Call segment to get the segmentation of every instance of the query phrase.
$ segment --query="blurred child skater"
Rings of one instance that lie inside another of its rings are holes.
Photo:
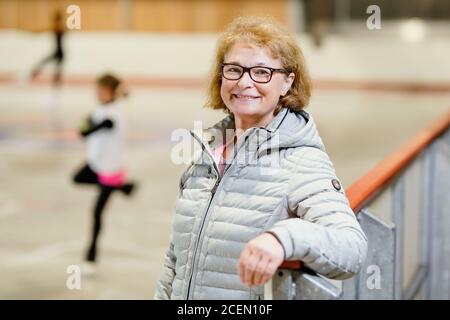
[[[55,42],[55,46],[54,50],[51,54],[40,61],[33,69],[31,75],[31,79],[36,78],[39,74],[44,66],[49,63],[54,62],[55,64],[55,70],[52,81],[54,86],[58,88],[61,84],[62,76],[62,66],[64,59],[63,40],[65,33],[65,26],[63,16],[61,11],[55,11],[53,17],[53,23],[52,30],[54,37]]]
[[[54,69],[52,77],[52,85],[54,89],[51,93],[48,105],[50,113],[50,125],[56,135],[60,134],[60,131],[62,124],[57,112],[61,105],[61,95],[60,88],[62,84],[62,79],[63,65],[65,56],[65,52],[63,44],[66,33],[66,29],[64,16],[62,10],[56,10],[53,14],[52,26],[51,30],[53,34],[54,44],[54,48],[52,52],[41,60],[33,67],[29,80],[33,80],[38,77],[44,67],[48,64],[54,64]]]
[[[126,195],[131,195],[134,188],[134,183],[125,183],[124,154],[124,135],[125,127],[123,109],[120,98],[127,96],[127,93],[119,79],[113,75],[106,74],[97,79],[97,93],[100,105],[93,113],[83,124],[80,129],[80,134],[86,139],[87,151],[87,163],[77,172],[73,178],[75,183],[91,184],[97,185],[99,189],[99,194],[94,206],[93,215],[93,227],[91,241],[85,256],[86,261],[92,263],[96,261],[97,245],[97,240],[101,227],[101,221],[102,213],[108,200],[113,192],[117,190],[122,192]]]

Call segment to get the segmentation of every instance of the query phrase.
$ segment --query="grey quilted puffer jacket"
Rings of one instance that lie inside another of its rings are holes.
[[[240,254],[247,242],[263,232],[268,231],[275,235],[284,247],[286,260],[301,260],[305,266],[326,277],[334,279],[346,279],[356,274],[364,261],[367,249],[367,239],[355,217],[337,177],[311,116],[304,111],[296,112],[283,108],[266,128],[250,128],[237,141],[233,161],[226,166],[223,176],[219,175],[216,164],[211,155],[211,149],[223,143],[221,138],[217,139],[225,130],[234,128],[234,119],[231,114],[201,135],[191,131],[191,136],[202,145],[202,151],[184,171],[180,180],[180,190],[176,205],[170,245],[166,252],[164,265],[156,290],[155,299],[263,299],[263,286],[249,288],[240,282],[237,269]]]

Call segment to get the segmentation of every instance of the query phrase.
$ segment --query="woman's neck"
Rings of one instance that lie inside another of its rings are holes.
[[[235,123],[236,135],[238,139],[247,129],[254,127],[266,127],[275,116],[273,112],[271,112],[261,117],[240,117],[239,115],[235,115]]]

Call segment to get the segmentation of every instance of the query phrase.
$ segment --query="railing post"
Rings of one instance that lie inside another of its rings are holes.
[[[342,290],[327,280],[308,269],[297,270],[285,269],[279,269],[274,275],[272,279],[264,286],[264,300],[336,300],[341,298]]]
[[[293,277],[295,271],[286,269],[278,269],[273,277],[264,287],[264,300],[295,300],[295,283]]]
[[[403,268],[404,224],[404,203],[405,195],[404,180],[404,176],[400,174],[399,178],[395,181],[393,186],[392,209],[392,220],[396,228],[395,237],[395,253],[395,272],[394,281],[395,287],[394,300],[401,300],[403,297]]]
[[[299,272],[295,272],[295,300],[337,300],[341,298],[342,294],[342,290],[334,285],[329,281],[309,270],[303,270]]]
[[[343,294],[342,299],[349,300],[357,299],[358,300],[378,300],[376,299],[390,300],[394,299],[395,288],[394,281],[395,277],[396,243],[395,226],[384,222],[377,217],[370,213],[367,209],[362,209],[357,216],[360,224],[368,239],[368,250],[367,257],[361,268],[360,273],[353,278],[343,281]]]
[[[432,206],[429,211],[431,227],[430,225],[429,262],[429,277],[427,285],[427,294],[430,299],[450,299],[450,239],[449,235],[450,225],[450,215],[449,211],[450,205],[449,195],[450,185],[450,129],[446,133],[431,145],[431,180],[433,193],[430,195]]]
[[[431,253],[431,238],[432,234],[431,232],[433,216],[433,211],[434,203],[432,197],[434,193],[433,173],[434,161],[434,149],[432,144],[424,152],[422,160],[422,191],[421,189],[422,199],[421,207],[422,215],[422,220],[421,235],[422,239],[421,246],[421,259],[426,271],[426,277],[421,287],[421,299],[429,300],[431,287],[430,284],[430,275],[431,267],[430,269]]]

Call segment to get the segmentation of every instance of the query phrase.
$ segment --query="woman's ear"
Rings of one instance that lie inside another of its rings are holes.
[[[283,82],[282,92],[281,96],[285,96],[291,87],[293,83],[295,78],[295,74],[291,72],[285,79],[284,84]]]

